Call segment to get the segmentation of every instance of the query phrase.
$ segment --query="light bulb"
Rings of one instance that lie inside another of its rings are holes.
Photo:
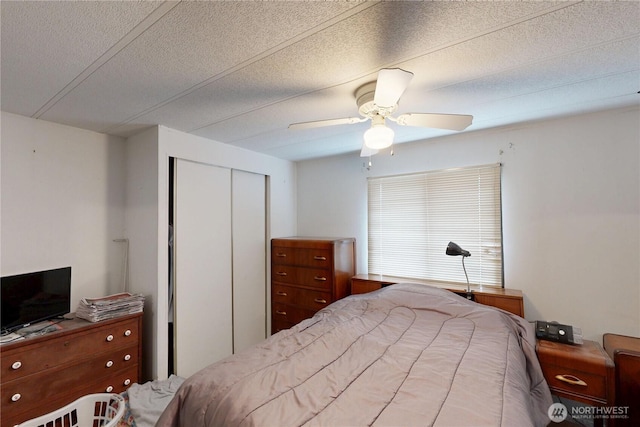
[[[373,124],[371,128],[364,133],[364,137],[365,145],[369,148],[377,150],[386,148],[392,145],[394,136],[394,132],[391,128],[387,127],[383,124]]]

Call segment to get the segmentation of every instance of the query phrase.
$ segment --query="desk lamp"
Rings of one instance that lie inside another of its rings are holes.
[[[471,256],[470,252],[463,250],[460,246],[453,242],[449,242],[449,243],[446,249],[446,254],[452,256],[462,256],[462,264],[465,275],[467,282],[467,290],[464,296],[468,299],[473,301],[474,299],[473,295],[470,289],[470,285],[469,281],[464,262],[464,258]]]

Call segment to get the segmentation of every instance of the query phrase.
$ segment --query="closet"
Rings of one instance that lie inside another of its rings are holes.
[[[266,338],[266,176],[258,174],[180,159],[170,159],[173,163],[171,169],[173,184],[170,190],[170,223],[173,235],[170,287],[173,291],[173,326],[169,331],[174,336],[169,340],[173,353],[173,373],[187,377],[206,366]]]

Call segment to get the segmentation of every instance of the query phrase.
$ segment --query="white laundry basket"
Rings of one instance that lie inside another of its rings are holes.
[[[55,426],[76,427],[115,427],[118,422],[122,417],[125,411],[125,401],[123,397],[118,394],[110,393],[99,393],[86,395],[59,409],[44,415],[25,422],[16,427],[51,427]]]

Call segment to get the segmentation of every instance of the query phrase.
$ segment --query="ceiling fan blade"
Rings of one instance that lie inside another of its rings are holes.
[[[370,148],[366,146],[367,145],[363,143],[360,155],[360,157],[368,157],[377,154],[379,150]]]
[[[473,116],[469,115],[443,114],[421,113],[407,113],[399,116],[395,120],[399,125],[410,126],[418,126],[425,127],[458,131],[462,131],[472,124]]]
[[[289,129],[299,130],[304,129],[310,129],[320,127],[339,125],[360,123],[369,120],[366,118],[353,117],[349,118],[333,119],[305,122],[295,123],[288,126]]]
[[[411,80],[413,76],[413,73],[397,68],[393,69],[381,69],[378,74],[378,75],[374,97],[374,103],[380,107],[391,107],[395,106]]]

